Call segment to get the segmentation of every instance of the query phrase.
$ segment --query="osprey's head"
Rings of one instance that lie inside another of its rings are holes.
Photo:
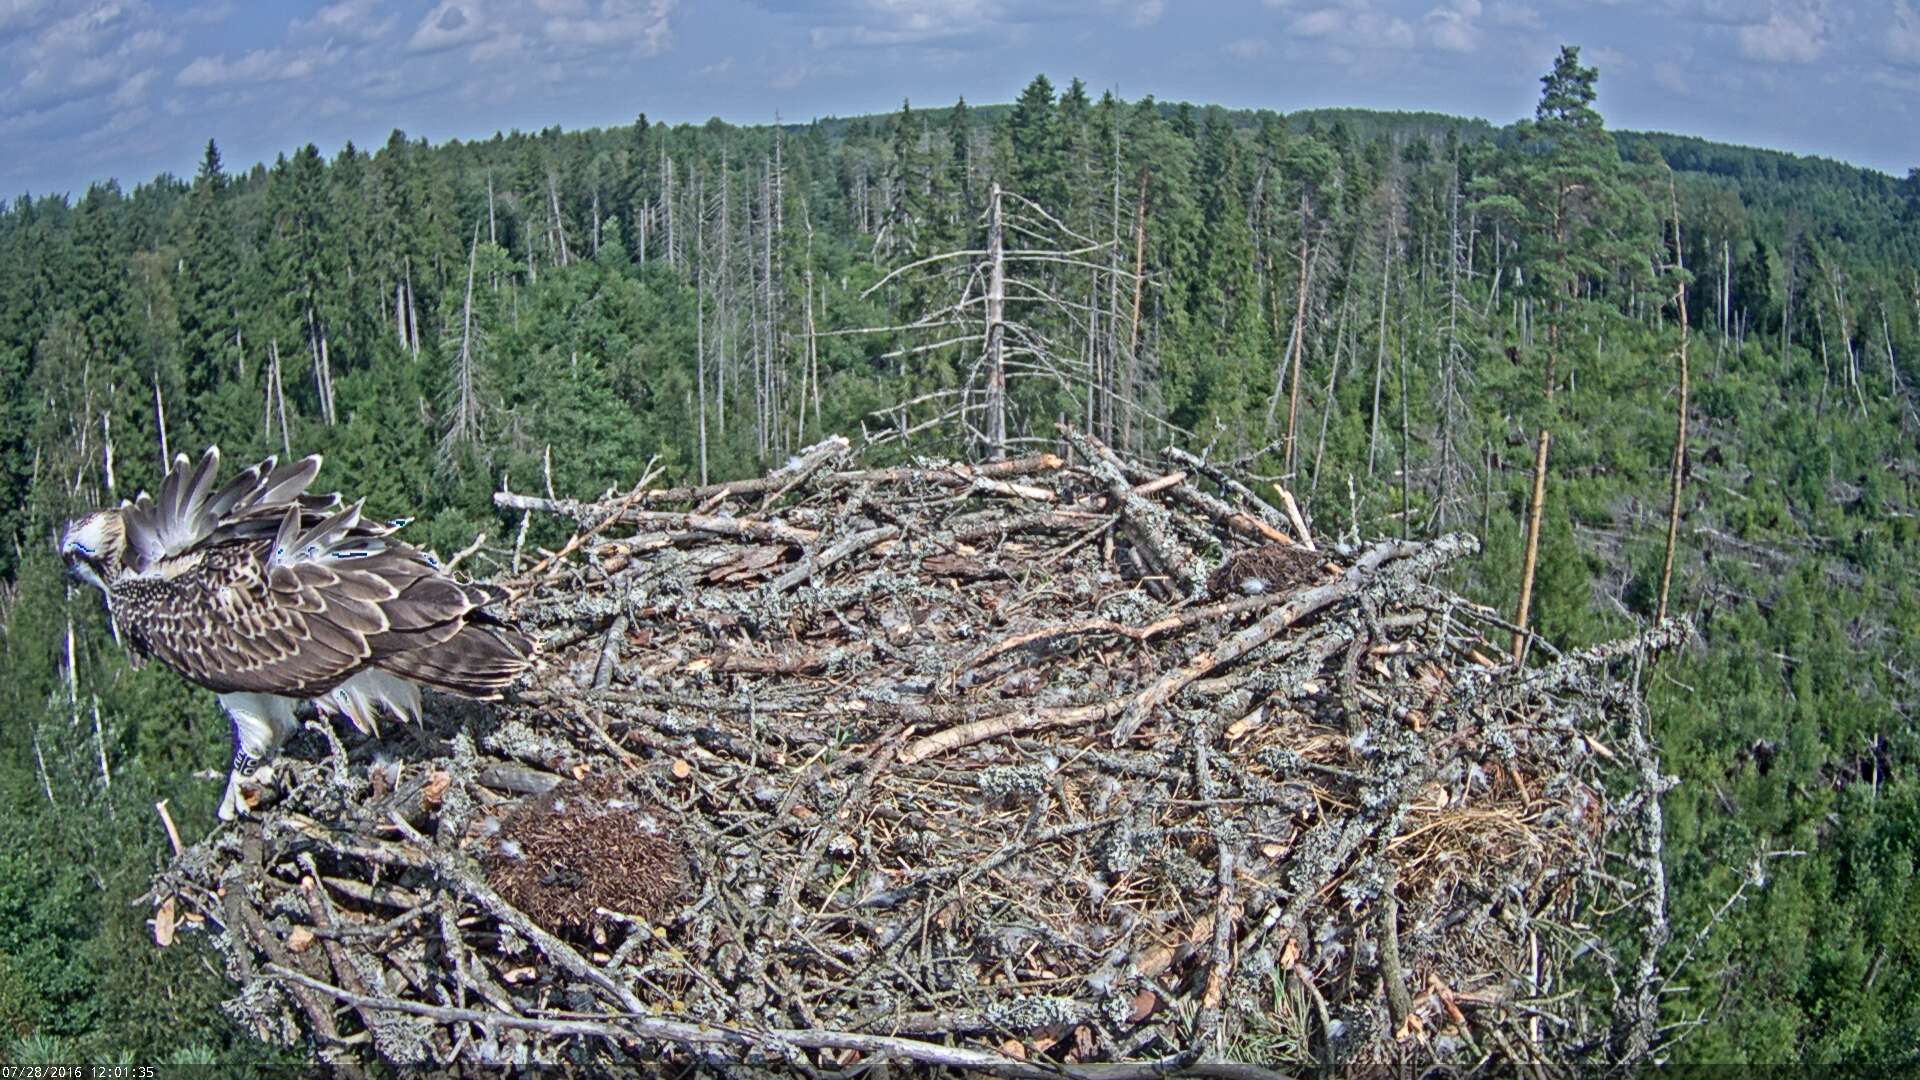
[[[59,549],[70,575],[105,592],[111,583],[123,576],[126,568],[125,558],[127,543],[121,509],[97,511],[68,521],[61,530]]]

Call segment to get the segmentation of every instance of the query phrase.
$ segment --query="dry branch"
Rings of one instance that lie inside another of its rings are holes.
[[[1660,775],[1636,700],[1614,669],[1685,639],[1684,623],[1526,666],[1489,660],[1505,621],[1441,588],[1434,575],[1478,549],[1466,535],[1303,552],[1278,512],[1223,468],[1179,451],[1164,462],[1135,461],[1076,431],[1053,453],[979,465],[932,461],[862,469],[831,439],[767,478],[578,500],[499,495],[502,512],[559,514],[580,530],[561,550],[512,580],[516,615],[543,648],[528,682],[491,707],[435,700],[423,732],[333,755],[319,727],[297,735],[257,816],[184,848],[155,882],[155,932],[211,938],[239,989],[228,1009],[267,1040],[305,1043],[324,1061],[490,1066],[754,1063],[831,1072],[884,1061],[1131,1080],[1190,1066],[1213,1076],[1256,1076],[1250,1066],[1196,1064],[1226,1047],[1299,1067],[1337,1062],[1460,1067],[1537,1052],[1530,985],[1571,989],[1575,969],[1612,956],[1595,911],[1635,910],[1646,941],[1664,940],[1656,848]],[[1555,1039],[1602,1048],[1613,1030],[1645,1031],[1649,971],[1617,972],[1632,994],[1557,997]]]

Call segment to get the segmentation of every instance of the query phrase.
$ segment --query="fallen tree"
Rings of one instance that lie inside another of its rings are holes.
[[[885,1060],[1116,1077],[1208,1062],[1480,1064],[1528,1059],[1629,1061],[1649,1053],[1658,947],[1666,935],[1656,813],[1663,780],[1625,667],[1685,636],[1684,622],[1661,623],[1635,639],[1520,666],[1506,658],[1507,622],[1434,584],[1435,574],[1479,549],[1471,536],[1322,547],[1211,464],[1180,454],[1191,471],[1161,472],[1069,431],[1060,451],[977,466],[937,461],[864,469],[833,439],[758,480],[577,501],[498,495],[501,507],[572,518],[574,540],[509,579],[513,614],[542,644],[537,671],[500,705],[438,701],[424,729],[348,746],[316,724],[288,749],[275,792],[245,821],[185,850],[154,882],[157,938],[189,925],[211,937],[239,989],[229,1008],[267,1040],[308,1043],[318,1059],[348,1063],[751,1062],[841,1066]]]

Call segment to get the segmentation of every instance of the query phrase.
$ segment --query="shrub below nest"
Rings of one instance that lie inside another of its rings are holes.
[[[544,794],[524,801],[507,814],[481,860],[488,881],[504,899],[556,934],[582,933],[606,922],[606,910],[656,921],[679,903],[688,882],[686,851],[678,832],[662,813],[634,798],[615,780],[591,776],[584,782],[563,784]]]

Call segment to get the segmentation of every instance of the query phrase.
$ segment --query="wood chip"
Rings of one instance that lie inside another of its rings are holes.
[[[157,907],[152,921],[154,938],[156,945],[163,948],[170,946],[175,936],[177,905],[175,897],[167,896]]]
[[[420,802],[423,809],[432,809],[439,806],[451,784],[451,775],[444,771],[436,770],[429,773],[428,778],[422,789]]]

